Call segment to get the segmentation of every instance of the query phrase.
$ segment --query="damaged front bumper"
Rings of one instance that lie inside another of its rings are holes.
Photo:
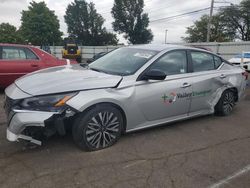
[[[49,111],[43,110],[30,110],[24,109],[20,106],[20,102],[24,99],[34,97],[29,94],[24,92],[20,89],[14,84],[10,85],[5,91],[5,102],[4,107],[7,115],[7,119],[8,123],[6,132],[8,140],[14,142],[14,141],[25,140],[38,145],[42,144],[41,140],[44,138],[49,137],[57,133],[60,135],[66,135],[66,124],[71,120],[71,116],[73,116],[77,111],[66,104],[61,108],[56,111],[54,110]]]
[[[6,135],[7,133],[7,139],[12,142],[19,141],[20,139],[28,141],[34,144],[41,145],[42,141],[33,136],[33,134],[28,134],[34,132],[35,128],[39,128],[38,132],[47,137],[57,133],[60,135],[65,135],[66,133],[66,125],[76,113],[74,110],[68,109],[64,111],[59,113],[60,112],[46,112],[38,111],[16,110],[12,110],[8,115],[12,117],[8,117],[9,120]]]
[[[24,130],[28,127],[45,127],[45,121],[47,120],[57,113],[53,112],[43,112],[35,111],[17,110],[12,110],[8,115],[12,117],[8,117],[9,121],[8,123],[7,134],[7,139],[12,142],[17,141],[20,139],[23,139],[31,142],[35,144],[41,145],[41,141],[35,139],[29,136],[22,134]]]

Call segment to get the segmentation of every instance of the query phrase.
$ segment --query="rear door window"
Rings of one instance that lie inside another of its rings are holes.
[[[196,72],[207,71],[216,69],[215,68],[215,67],[213,55],[203,52],[196,51],[192,51],[191,54],[193,65],[193,71]]]
[[[26,59],[26,54],[24,50],[19,48],[11,47],[4,47],[6,46],[2,47],[2,59],[5,60],[22,60]]]
[[[30,49],[26,48],[19,47],[3,46],[2,49],[2,55],[1,59],[4,60],[25,60],[29,59],[33,60],[37,60],[38,58]]]

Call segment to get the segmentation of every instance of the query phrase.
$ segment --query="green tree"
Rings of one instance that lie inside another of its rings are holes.
[[[18,31],[16,27],[8,23],[1,23],[0,26],[0,43],[22,43],[24,41],[21,36],[19,31]]]
[[[237,38],[244,41],[249,41],[250,39],[250,0],[244,0],[238,5],[233,5],[229,7],[222,8],[220,11],[221,17],[222,17],[222,21],[227,29],[233,29],[236,35],[236,39]]]
[[[118,41],[115,34],[109,33],[103,25],[105,20],[104,19],[100,14],[98,14],[93,3],[88,3],[84,0],[76,0],[67,6],[66,15],[64,16],[65,20],[66,23],[68,27],[68,31],[69,35],[72,35],[77,36],[78,41],[84,45],[104,45],[111,44],[115,45],[119,42]]]
[[[61,37],[63,33],[59,31],[59,27],[60,27],[58,18],[57,17],[54,12],[55,11],[51,11],[46,5],[45,2],[40,2],[38,3],[34,1],[31,1],[27,11],[22,11],[21,23],[21,27],[20,29],[22,34],[26,41],[30,42],[34,45],[44,45],[42,44],[50,45],[57,44],[61,42]]]
[[[231,41],[235,38],[235,34],[234,29],[227,29],[227,28],[222,20],[221,16],[222,15],[218,14],[212,17],[211,26],[211,32],[210,41],[213,42],[224,42]],[[209,17],[208,15],[203,15],[200,19],[194,22],[194,25],[187,27],[186,33],[187,35],[187,37],[182,37],[182,38],[184,41],[192,43],[193,42],[206,42],[207,30],[207,28]]]
[[[150,43],[153,39],[153,35],[151,30],[147,29],[149,24],[149,19],[148,14],[144,13],[143,14],[144,0],[115,0],[114,5],[111,12],[113,17],[116,20],[111,24],[113,25],[113,29],[119,33],[124,33],[124,38],[128,40],[130,43],[135,44],[143,44]]]

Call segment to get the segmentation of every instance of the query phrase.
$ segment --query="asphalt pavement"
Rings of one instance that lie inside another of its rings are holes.
[[[56,187],[60,188],[81,187],[87,188],[90,187],[134,187],[201,188],[205,187],[212,188],[218,187],[239,188],[250,188],[250,89],[246,90],[247,97],[237,105],[231,115],[227,117],[218,117],[213,115],[197,118],[124,135],[117,144],[110,148],[101,151],[93,152],[85,152],[78,149],[74,144],[70,134],[64,137],[55,136],[46,142],[44,146],[33,149],[25,147],[22,143],[11,143],[6,140],[6,118],[3,109],[0,107],[0,187],[33,187],[37,188]],[[3,106],[3,94],[0,94],[0,106]]]

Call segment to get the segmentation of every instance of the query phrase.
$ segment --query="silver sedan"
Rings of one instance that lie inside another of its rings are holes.
[[[234,105],[243,97],[246,84],[247,74],[242,68],[233,66],[219,56],[207,51],[188,47],[168,45],[140,45],[120,48],[107,54],[89,65],[85,64],[63,66],[46,69],[24,76],[6,89],[6,97],[5,108],[8,116],[7,139],[11,141],[25,140],[38,145],[42,144],[43,138],[56,134],[65,135],[68,130],[72,130],[73,138],[75,142],[80,148],[91,151],[106,148],[116,143],[123,133],[134,131],[171,122],[214,113],[223,116],[228,115],[232,112]]]

